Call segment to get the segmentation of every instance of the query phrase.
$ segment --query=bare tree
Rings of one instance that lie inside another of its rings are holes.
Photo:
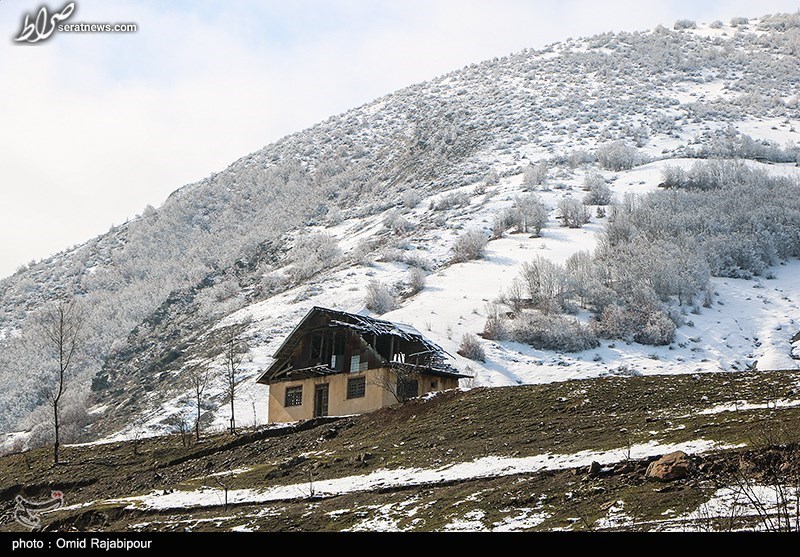
[[[82,331],[85,321],[84,313],[75,300],[63,301],[63,300],[52,304],[45,309],[40,318],[39,324],[43,340],[48,351],[54,360],[56,377],[54,381],[45,387],[46,395],[53,412],[54,440],[54,449],[53,453],[54,465],[59,464],[60,430],[60,403],[66,389],[68,379],[72,375],[73,363],[84,342]]]
[[[243,360],[248,351],[247,344],[232,332],[225,338],[223,348],[225,383],[225,388],[226,394],[230,401],[231,414],[230,423],[230,432],[236,435],[235,410],[235,405],[236,375],[240,368]]]
[[[390,373],[376,375],[369,380],[370,384],[375,385],[389,393],[394,398],[396,402],[403,402],[418,395],[410,395],[410,390],[406,387],[415,381],[418,386],[419,374],[411,369],[403,367],[392,368]]]
[[[178,432],[181,436],[182,446],[185,447],[189,446],[191,442],[189,436],[187,439],[187,434],[191,431],[185,413],[181,412],[180,413],[171,415],[166,422],[171,428],[173,432]]]
[[[189,370],[188,375],[189,381],[192,387],[192,391],[195,399],[196,410],[195,431],[196,441],[200,442],[201,398],[209,382],[209,369],[207,361],[192,366]]]

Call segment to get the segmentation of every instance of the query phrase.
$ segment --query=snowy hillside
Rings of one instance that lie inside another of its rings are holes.
[[[22,270],[0,283],[0,373],[10,386],[2,430],[37,429],[35,387],[43,364],[30,350],[36,313],[46,301],[66,292],[76,295],[90,307],[92,337],[75,384],[75,405],[92,404],[91,413],[75,417],[76,433],[91,421],[90,436],[132,436],[175,428],[175,417],[193,413],[185,372],[194,364],[209,361],[214,377],[204,412],[209,426],[224,427],[230,417],[223,393],[219,339],[234,331],[251,349],[241,368],[236,404],[237,423],[265,423],[266,389],[252,381],[299,319],[314,305],[379,314],[386,319],[410,323],[452,354],[456,367],[476,377],[463,384],[500,386],[622,374],[657,374],[796,368],[791,342],[800,329],[797,304],[800,299],[798,156],[797,36],[800,16],[755,19],[744,25],[703,25],[689,29],[599,35],[477,64],[387,96],[270,145],[197,184],[182,187],[162,206],[86,244]],[[473,335],[485,354],[484,361],[457,356],[465,335]],[[551,279],[552,294],[531,287],[531,264]],[[559,350],[566,334],[584,344]],[[715,218],[688,213],[687,207],[700,207]],[[489,243],[470,247],[478,235]]]
[[[800,329],[798,306],[800,299],[800,262],[793,261],[775,269],[773,280],[713,278],[714,305],[695,314],[689,306],[685,324],[677,329],[675,341],[667,346],[650,346],[611,340],[601,342],[600,347],[571,354],[535,349],[520,343],[481,340],[486,352],[486,362],[476,362],[456,355],[464,333],[478,335],[484,330],[487,303],[496,300],[520,272],[520,267],[535,255],[563,264],[574,252],[594,248],[604,219],[593,218],[591,223],[579,229],[560,228],[554,209],[540,237],[533,238],[528,234],[511,234],[489,242],[483,259],[445,266],[428,277],[424,288],[381,318],[412,324],[453,354],[457,367],[475,375],[476,380],[466,384],[494,386],[569,380],[610,375],[683,373],[745,370],[754,366],[760,369],[797,369],[800,365],[790,356],[792,336]],[[313,285],[291,290],[238,311],[221,323],[250,322],[249,334],[256,340],[269,330],[272,340],[260,346],[249,367],[253,375],[271,363],[270,357],[295,324],[312,306],[332,307],[352,312],[365,311],[364,294],[370,281],[401,285],[407,278],[409,265],[395,261],[381,261],[368,265],[351,265]],[[504,179],[474,199],[468,210],[456,210],[448,221],[451,228],[443,234],[439,228],[410,239],[411,253],[444,262],[459,230],[488,227],[494,214],[512,204],[514,196],[523,194],[520,175]],[[617,195],[631,190],[644,192],[655,189],[660,180],[662,163],[652,163],[631,171],[618,173],[611,189]],[[384,215],[365,220],[357,219],[327,229],[344,247],[353,233],[364,239],[384,228],[378,225]],[[565,184],[565,189],[539,193],[545,204],[554,208],[560,199],[577,193],[581,187]],[[435,211],[428,209],[433,198],[404,215],[410,222],[422,224],[435,218]],[[242,389],[264,410],[267,387],[252,383]],[[800,167],[778,167],[778,172],[800,173]],[[222,408],[217,421],[223,425],[229,417]],[[590,312],[583,312],[579,317],[588,322]],[[275,327],[275,316],[281,316],[281,326]]]

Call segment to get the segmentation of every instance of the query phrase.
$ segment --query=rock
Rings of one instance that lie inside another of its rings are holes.
[[[667,482],[687,477],[692,467],[692,463],[688,455],[682,451],[676,451],[663,456],[649,465],[645,474],[645,477]]]
[[[329,440],[334,438],[338,436],[339,431],[335,428],[330,428],[322,432],[321,437],[326,440]]]
[[[601,466],[598,462],[594,461],[593,461],[588,468],[588,472],[587,473],[591,476],[597,475],[600,471],[601,470]]]
[[[622,474],[632,473],[635,469],[635,465],[630,461],[619,464],[615,469],[615,473]]]

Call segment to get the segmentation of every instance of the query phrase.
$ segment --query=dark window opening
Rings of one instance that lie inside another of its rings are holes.
[[[438,386],[438,381],[431,381],[431,383],[430,385],[432,389],[436,389]]]
[[[324,335],[320,333],[315,333],[311,336],[310,349],[310,354],[312,362],[320,362],[323,356],[324,342]]]
[[[330,368],[336,371],[344,371],[345,332],[339,332],[333,331],[330,348]]]
[[[365,396],[366,382],[365,377],[349,378],[348,380],[347,387],[347,399],[360,398]]]
[[[419,384],[417,380],[400,377],[397,378],[397,392],[399,401],[403,401],[419,396]]]
[[[285,395],[285,407],[296,406],[302,405],[302,386],[295,386],[286,388]]]

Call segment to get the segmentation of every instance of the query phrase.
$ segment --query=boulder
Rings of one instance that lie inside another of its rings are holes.
[[[648,478],[667,482],[687,477],[692,468],[692,463],[688,455],[681,451],[676,451],[663,456],[649,465],[645,475]]]

